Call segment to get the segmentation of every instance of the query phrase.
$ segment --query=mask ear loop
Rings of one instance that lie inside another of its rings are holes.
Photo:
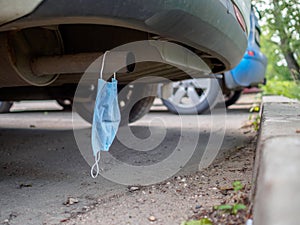
[[[107,53],[111,52],[110,51],[106,51],[103,56],[101,67],[100,72],[100,78],[103,79],[103,74],[105,62],[106,57]],[[114,75],[113,77],[116,81],[116,72],[112,75]]]
[[[105,62],[106,56],[108,52],[109,54],[109,51],[106,51],[103,56],[102,61],[102,63],[100,71],[100,78],[103,79],[103,74]]]
[[[100,155],[101,151],[99,151],[95,157],[95,162],[91,169],[91,175],[93,179],[94,177],[94,179],[99,175],[100,171],[99,165],[100,159]]]
[[[95,163],[93,165],[91,169],[91,177],[95,179],[99,174],[100,172],[99,164],[101,156],[100,158],[100,155],[101,151],[99,151],[95,157]]]

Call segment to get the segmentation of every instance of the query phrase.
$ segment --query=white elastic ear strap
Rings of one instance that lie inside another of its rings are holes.
[[[94,179],[99,175],[100,171],[99,165],[100,159],[100,155],[101,151],[97,152],[97,153],[95,157],[95,162],[92,167],[91,170],[91,175],[93,179],[94,177]]]
[[[103,74],[105,62],[106,56],[108,52],[109,54],[109,51],[106,51],[103,56],[101,68],[100,73],[100,78],[103,79]]]
[[[105,61],[107,53],[111,52],[110,51],[106,51],[103,56],[101,67],[100,74],[100,78],[103,79],[103,74],[105,63]],[[116,73],[112,74],[114,75],[114,79],[116,79]]]

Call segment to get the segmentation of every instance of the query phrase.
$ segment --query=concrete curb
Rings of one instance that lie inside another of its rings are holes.
[[[300,224],[300,215],[299,211],[300,205],[300,118],[300,103],[284,97],[275,96],[273,97],[264,97],[262,105],[262,113],[260,134],[257,149],[255,164],[255,172],[254,177],[255,181],[254,200],[254,225],[293,225]]]

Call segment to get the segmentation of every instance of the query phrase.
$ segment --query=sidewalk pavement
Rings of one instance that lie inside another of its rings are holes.
[[[254,225],[296,225],[300,224],[300,215],[299,211],[300,205],[300,103],[296,101],[283,97],[275,96],[263,98],[262,107],[262,113],[260,134],[257,149],[254,179],[255,184],[254,195]]]

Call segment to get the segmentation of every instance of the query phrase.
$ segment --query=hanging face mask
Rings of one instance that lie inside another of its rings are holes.
[[[95,163],[91,169],[91,176],[94,178],[98,177],[99,171],[100,155],[101,151],[108,151],[116,135],[119,125],[121,119],[119,106],[118,99],[118,95],[116,75],[114,73],[114,77],[111,82],[107,82],[102,79],[105,60],[107,51],[103,57],[101,70],[100,75],[100,79],[98,80],[98,84],[97,95],[94,110],[92,129],[92,146],[93,152],[95,159]]]

